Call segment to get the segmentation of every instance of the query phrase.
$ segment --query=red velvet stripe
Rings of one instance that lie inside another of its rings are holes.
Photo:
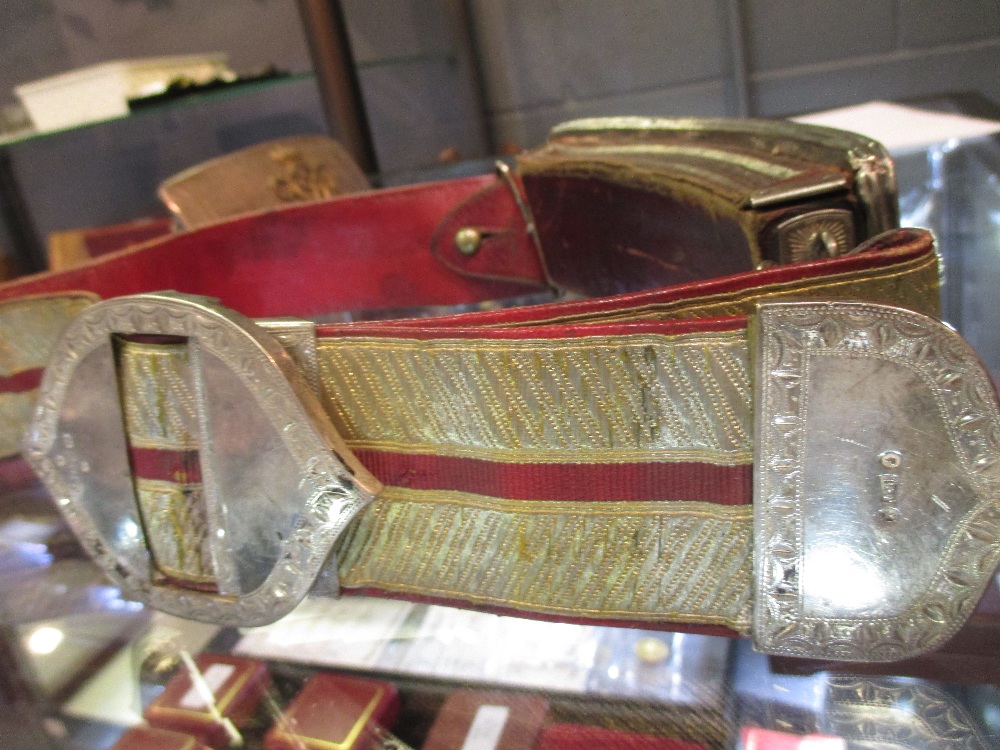
[[[17,490],[26,489],[34,485],[40,486],[39,479],[25,459],[19,455],[0,459],[0,495],[11,493]]]
[[[752,497],[752,469],[751,465],[721,466],[695,462],[673,463],[603,463],[599,464],[545,463],[506,463],[469,458],[391,453],[359,449],[355,455],[383,484],[422,490],[452,490],[518,500],[583,501],[705,501],[726,505],[749,504]]]
[[[132,446],[129,451],[133,473],[137,478],[170,482],[182,484],[197,484],[202,482],[198,450],[187,450],[189,451],[150,448],[139,448]]]
[[[44,368],[33,368],[24,370],[9,376],[0,376],[0,393],[21,393],[31,391],[37,388],[40,384]]]

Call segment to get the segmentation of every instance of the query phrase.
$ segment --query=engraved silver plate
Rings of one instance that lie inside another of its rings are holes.
[[[96,304],[78,316],[64,334],[45,373],[33,421],[24,446],[25,455],[49,489],[82,544],[124,594],[172,614],[221,624],[249,626],[271,623],[286,614],[307,594],[342,530],[379,489],[379,483],[350,455],[310,388],[281,344],[260,326],[209,299],[167,292],[119,298]],[[210,592],[177,586],[157,575],[133,482],[115,356],[114,335],[182,336],[191,365],[193,410],[197,415],[198,446],[207,530],[204,539],[217,576],[217,590]]]
[[[864,303],[802,303],[761,303],[754,322],[756,384],[754,508],[755,518],[755,597],[752,629],[755,648],[768,653],[836,660],[893,661],[935,649],[951,637],[971,614],[1000,560],[1000,411],[992,383],[973,350],[952,330],[938,321],[906,310]]]
[[[991,745],[985,733],[959,700],[936,685],[906,678],[874,678],[846,675],[834,675],[829,677],[820,729],[823,733],[843,738],[851,748],[868,748],[910,750],[987,750]]]

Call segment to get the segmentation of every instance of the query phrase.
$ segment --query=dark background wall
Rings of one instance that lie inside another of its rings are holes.
[[[1000,2],[996,0],[626,0],[614,4],[605,0],[342,0],[381,170],[392,173],[435,164],[443,150],[452,148],[465,158],[481,156],[506,143],[528,146],[539,142],[553,124],[572,117],[615,114],[780,116],[880,98],[897,99],[973,90],[1000,102]],[[249,73],[271,62],[296,73],[311,67],[296,0],[0,0],[0,104],[13,102],[12,85],[106,59],[217,50],[227,52],[235,69]],[[462,51],[462,30],[454,15],[459,6],[468,10],[468,30],[481,62],[482,87]]]
[[[988,0],[634,0],[613,4],[598,0],[474,0],[476,28],[487,78],[490,117],[500,137],[528,144],[537,142],[552,124],[570,117],[619,114],[661,114],[782,116],[876,99],[898,99],[973,89],[1000,101],[1000,1]]]
[[[115,59],[221,51],[228,53],[232,65],[237,71],[252,72],[271,62],[291,71],[306,71],[312,67],[294,0],[89,0],[0,0],[0,105],[14,102],[13,86],[71,69]]]

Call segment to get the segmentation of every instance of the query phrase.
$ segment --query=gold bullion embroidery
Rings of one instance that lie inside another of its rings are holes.
[[[192,375],[187,346],[183,344],[152,344],[120,340],[118,367],[128,440],[131,447],[183,451],[199,448],[197,407],[192,388]],[[165,575],[197,585],[214,584],[216,579],[208,541],[207,511],[201,485],[135,477],[135,485],[148,545],[159,570]]]
[[[423,491],[388,486],[354,523],[339,547],[341,585],[463,600],[474,604],[507,607],[538,613],[598,619],[613,618],[655,623],[694,623],[723,625],[745,633],[748,629],[752,590],[752,506],[721,506],[705,502],[582,502],[512,501],[467,493]]]
[[[96,300],[92,295],[75,294],[55,297],[30,297],[0,304],[0,375],[8,376],[27,369],[45,366],[62,331],[72,318]]]
[[[24,371],[44,367],[60,334],[69,321],[96,299],[92,294],[70,294],[57,296],[31,297],[0,304],[0,376],[12,376]],[[21,440],[34,408],[36,390],[0,394],[0,458],[19,453]]]
[[[318,356],[329,412],[351,448],[472,457],[498,461],[562,462],[701,461],[722,465],[750,463],[751,396],[745,331],[706,334],[607,336],[550,340],[428,340],[364,338],[323,339],[318,343]]]
[[[121,340],[119,354],[119,376],[121,380],[127,430],[130,444],[136,447],[183,450],[197,448],[197,408],[191,385],[191,373],[186,344],[147,344]]]
[[[21,450],[20,445],[26,426],[30,421],[35,404],[36,390],[26,392],[0,394],[0,457],[6,457],[17,453]]]
[[[201,486],[136,478],[137,496],[150,549],[158,569],[165,575],[193,583],[212,584],[215,578],[208,540],[208,528]]]

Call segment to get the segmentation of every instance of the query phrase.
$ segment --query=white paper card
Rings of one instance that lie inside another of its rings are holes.
[[[212,664],[200,675],[214,697],[225,683],[235,671],[235,666],[228,664]],[[193,710],[203,710],[209,707],[198,685],[193,684],[179,702],[180,707]]]
[[[509,707],[496,705],[483,705],[477,711],[462,746],[461,750],[495,750],[498,744],[509,715]]]
[[[360,597],[346,597],[339,599],[307,599],[286,617],[271,625],[247,631],[234,650],[240,654],[265,659],[305,662],[320,665],[367,669],[375,667],[384,648],[394,637],[414,605],[408,602]]]
[[[825,111],[794,118],[796,122],[828,126],[863,134],[880,142],[892,153],[900,153],[928,148],[933,145],[952,141],[985,136],[1000,131],[1000,122],[947,113],[928,111],[886,102],[871,102],[864,104]]]

